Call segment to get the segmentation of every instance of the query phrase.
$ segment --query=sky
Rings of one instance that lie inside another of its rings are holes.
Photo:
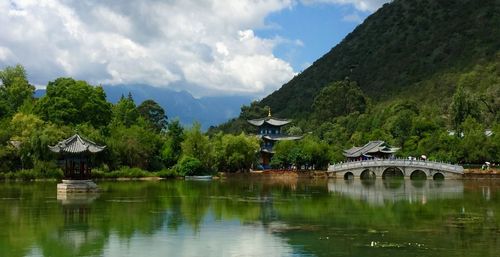
[[[259,98],[271,93],[302,71],[337,44],[369,15],[390,0],[132,0],[0,0],[0,69],[18,64],[23,65],[27,71],[30,82],[40,88],[59,77],[72,77],[97,85],[148,85],[176,90],[186,90],[196,97],[226,95],[247,95]]]

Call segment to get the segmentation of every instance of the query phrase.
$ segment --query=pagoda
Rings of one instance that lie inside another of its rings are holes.
[[[91,181],[91,167],[90,158],[92,154],[98,153],[104,150],[106,146],[100,146],[93,142],[82,137],[76,134],[69,138],[59,142],[53,146],[48,146],[51,151],[60,155],[60,163],[63,169],[64,173],[63,183],[57,184],[58,192],[88,192],[97,190],[96,184]]]
[[[258,136],[261,140],[260,155],[260,163],[264,169],[269,169],[271,159],[274,154],[273,147],[277,141],[292,140],[297,140],[302,138],[302,136],[290,136],[283,134],[282,127],[290,123],[292,121],[288,119],[280,119],[272,117],[270,108],[269,112],[267,117],[258,119],[247,120],[250,124],[258,128]]]
[[[363,146],[359,147],[353,147],[344,151],[344,156],[350,161],[354,161],[372,159],[386,159],[393,158],[395,153],[400,149],[398,148],[392,147],[388,145],[385,141],[370,141]]]

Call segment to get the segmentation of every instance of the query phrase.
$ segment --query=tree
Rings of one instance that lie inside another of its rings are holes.
[[[291,168],[292,165],[296,164],[298,156],[300,152],[300,150],[297,145],[297,141],[278,141],[273,147],[275,152],[271,160],[271,166],[278,168]]]
[[[196,158],[190,156],[186,156],[181,159],[176,167],[177,173],[182,176],[196,176],[203,175],[207,174],[206,170],[203,165],[201,161]]]
[[[412,119],[415,115],[415,113],[411,111],[407,110],[404,110],[395,115],[391,128],[391,132],[393,136],[397,141],[397,143],[404,151],[404,144],[410,135],[413,124],[412,123]]]
[[[162,152],[161,154],[163,161],[168,168],[176,164],[179,159],[181,155],[182,151],[181,145],[184,139],[184,130],[180,123],[178,119],[175,119],[168,124],[167,129],[166,136],[166,140],[162,148]]]
[[[307,167],[305,168],[312,168],[316,170],[322,169],[326,169],[328,164],[330,160],[330,151],[329,146],[325,142],[321,141],[315,137],[308,136],[298,142],[298,144],[302,147],[304,155],[306,158],[305,163]]]
[[[469,93],[464,90],[462,86],[459,85],[456,90],[453,96],[451,105],[450,106],[450,110],[452,125],[455,131],[457,136],[460,136],[462,131],[461,129],[461,125],[466,119],[469,116],[476,118],[478,118],[479,114],[478,106],[473,98]]]
[[[124,125],[125,127],[129,127],[137,122],[139,115],[139,113],[137,109],[134,101],[132,97],[131,92],[127,97],[121,96],[120,100],[113,107],[113,114],[112,123],[115,125]]]
[[[291,126],[291,127],[287,129],[287,134],[295,136],[301,136],[303,133],[302,129],[300,127],[296,126]]]
[[[151,130],[142,126],[134,125],[127,127],[122,124],[120,124],[115,126],[111,127],[110,134],[107,139],[107,143],[111,156],[110,155],[112,168],[117,168],[121,166],[138,167],[144,169],[153,169],[152,164],[154,163],[155,157],[159,152],[160,146],[163,144],[158,135]]]
[[[35,87],[30,85],[27,79],[27,75],[25,69],[19,64],[14,67],[7,67],[2,71],[0,71],[0,81],[3,83],[0,87],[0,117],[10,114],[14,113],[25,101],[30,100],[31,102]]]
[[[185,138],[181,145],[183,158],[187,156],[195,158],[199,160],[202,164],[205,169],[208,173],[212,168],[213,160],[213,156],[212,147],[209,140],[208,136],[204,135],[201,131],[201,125],[198,123],[194,123],[192,127],[185,131]]]
[[[494,85],[490,88],[484,93],[479,96],[479,99],[481,102],[485,107],[487,111],[491,116],[491,121],[490,119],[489,123],[496,123],[500,122],[500,85],[498,84]]]
[[[145,120],[149,122],[154,129],[158,132],[159,132],[166,128],[168,118],[164,110],[159,104],[152,100],[146,100],[140,104],[137,108],[137,109],[139,113]]]
[[[257,138],[252,136],[248,136],[243,133],[237,136],[229,134],[224,135],[220,133],[211,139],[214,145],[216,169],[220,171],[237,172],[249,170],[256,159],[256,154],[259,148],[259,143]]]
[[[52,159],[52,157],[47,149],[47,145],[52,145],[69,135],[67,127],[57,126],[50,123],[46,123],[35,115],[31,114],[16,113],[12,119],[10,125],[12,136],[10,140],[18,143],[19,147],[18,151],[19,157],[23,163],[23,167],[27,167],[39,160],[48,161]]]
[[[484,132],[485,130],[483,126],[472,117],[468,116],[465,120],[461,125],[461,132],[462,130],[464,135],[462,139],[461,137],[460,147],[462,151],[464,160],[467,163],[483,163],[486,161],[490,160],[490,153],[485,149],[488,149],[487,138]]]
[[[358,86],[356,82],[343,81],[339,81],[331,84],[322,89],[315,98],[313,104],[313,109],[316,116],[319,120],[327,120],[339,116],[343,116],[355,112],[363,113],[367,107],[367,100],[360,88]]]
[[[84,81],[77,81],[71,78],[59,78],[54,81],[48,83],[46,93],[37,103],[35,107],[35,113],[39,115],[44,120],[53,122],[57,124],[71,124],[75,125],[87,122],[91,123],[95,127],[105,126],[109,123],[111,116],[111,104],[106,101],[106,96],[102,87],[95,87],[90,85]]]

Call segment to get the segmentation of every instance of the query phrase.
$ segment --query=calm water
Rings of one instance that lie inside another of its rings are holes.
[[[65,199],[57,196],[55,183],[0,183],[0,256],[148,256],[336,256],[499,256],[500,248],[500,181],[399,181],[391,182],[378,180],[373,183],[363,183],[358,180],[347,182],[342,180],[290,181],[275,182],[244,180],[227,180],[223,181],[100,182],[101,194],[77,199]]]

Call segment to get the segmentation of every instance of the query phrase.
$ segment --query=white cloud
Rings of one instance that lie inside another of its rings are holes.
[[[97,84],[148,84],[161,87],[184,87],[195,95],[240,93],[263,95],[274,90],[293,77],[295,73],[289,63],[273,55],[273,49],[284,40],[277,38],[260,38],[254,34],[254,30],[268,26],[264,21],[269,14],[293,6],[293,0],[247,0],[229,1],[207,0],[180,0],[162,1],[154,0],[132,1],[69,0],[65,1],[56,0],[8,1],[0,0],[0,67],[20,63],[25,66],[33,83],[42,85],[60,76],[70,76]]]
[[[392,0],[300,0],[305,4],[314,4],[318,3],[337,4],[347,5],[348,4],[352,5],[358,10],[367,12],[371,12],[375,11],[379,8],[385,3],[386,3]]]

